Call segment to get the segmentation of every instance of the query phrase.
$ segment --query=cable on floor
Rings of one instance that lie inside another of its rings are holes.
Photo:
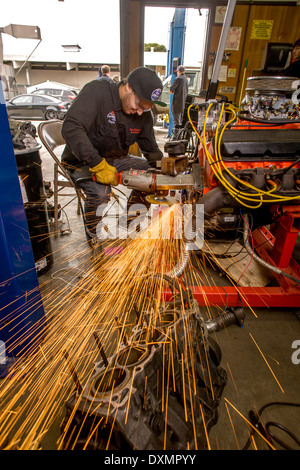
[[[267,422],[265,425],[262,423],[261,416],[264,410],[272,406],[281,406],[300,407],[300,403],[286,402],[269,402],[261,407],[257,414],[252,410],[250,410],[249,415],[250,421],[253,426],[272,444],[275,442],[280,445],[286,450],[298,450],[291,447],[283,441],[276,436],[269,428],[277,428],[286,433],[296,444],[300,449],[300,440],[287,428],[279,423],[272,421]],[[248,440],[242,450],[247,450],[251,443],[251,437],[255,432],[255,430],[252,430]]]

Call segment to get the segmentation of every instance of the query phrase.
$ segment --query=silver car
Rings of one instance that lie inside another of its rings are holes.
[[[68,102],[71,104],[75,99],[78,93],[74,90],[69,90],[53,88],[37,88],[37,89],[31,92],[31,94],[48,95],[61,99],[64,102]]]
[[[29,94],[23,94],[15,97],[8,101],[6,104],[8,116],[15,119],[42,120],[59,119],[63,120],[70,104],[62,101],[60,99],[45,95]]]

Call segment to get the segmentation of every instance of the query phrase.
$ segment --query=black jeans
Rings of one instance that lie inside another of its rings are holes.
[[[88,239],[96,236],[96,229],[97,225],[101,219],[101,209],[98,210],[99,206],[103,205],[103,211],[105,206],[110,200],[111,186],[98,183],[92,180],[92,179],[78,183],[86,196],[84,208],[86,233]],[[130,156],[116,159],[106,158],[107,163],[115,167],[118,173],[132,169],[148,170],[151,167],[148,161],[143,157]],[[71,176],[74,181],[83,178],[88,178],[92,176],[88,166],[79,168],[72,173]]]

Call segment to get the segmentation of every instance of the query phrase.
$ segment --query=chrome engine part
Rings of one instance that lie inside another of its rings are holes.
[[[300,108],[299,103],[298,88],[300,84],[300,80],[296,78],[284,77],[250,77],[247,79],[246,94],[241,104],[243,109],[249,113],[254,118],[270,121],[271,120],[288,120],[292,122],[300,118]]]
[[[197,104],[198,112],[198,128],[203,130],[204,124],[207,131],[215,131],[219,120],[221,115],[222,107],[222,103],[217,100],[209,100],[205,102]],[[225,122],[225,114],[223,114],[221,118],[221,123],[224,124]],[[209,110],[208,109],[210,105],[212,105]]]
[[[193,189],[195,185],[195,179],[193,175],[189,174],[179,174],[174,176],[163,174],[155,173],[151,170],[131,170],[127,171],[124,171],[121,175],[120,183],[131,189],[150,193],[159,191],[170,190],[177,190],[189,188]]]

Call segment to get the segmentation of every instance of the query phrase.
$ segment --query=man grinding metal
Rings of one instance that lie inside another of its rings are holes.
[[[84,211],[87,237],[91,245],[97,240],[96,233],[96,227],[101,218],[101,214],[96,214],[98,206],[110,202],[111,187],[117,184],[116,173],[132,169],[146,170],[156,165],[163,155],[156,142],[153,127],[153,119],[150,111],[154,102],[163,107],[167,105],[159,101],[164,86],[155,72],[145,67],[139,67],[130,72],[129,76],[117,84],[102,80],[95,80],[86,84],[82,89],[66,115],[62,128],[62,134],[66,144],[62,157],[62,161],[74,182],[83,178],[86,180],[78,183],[86,196]],[[144,158],[128,155],[129,147],[137,141]]]

